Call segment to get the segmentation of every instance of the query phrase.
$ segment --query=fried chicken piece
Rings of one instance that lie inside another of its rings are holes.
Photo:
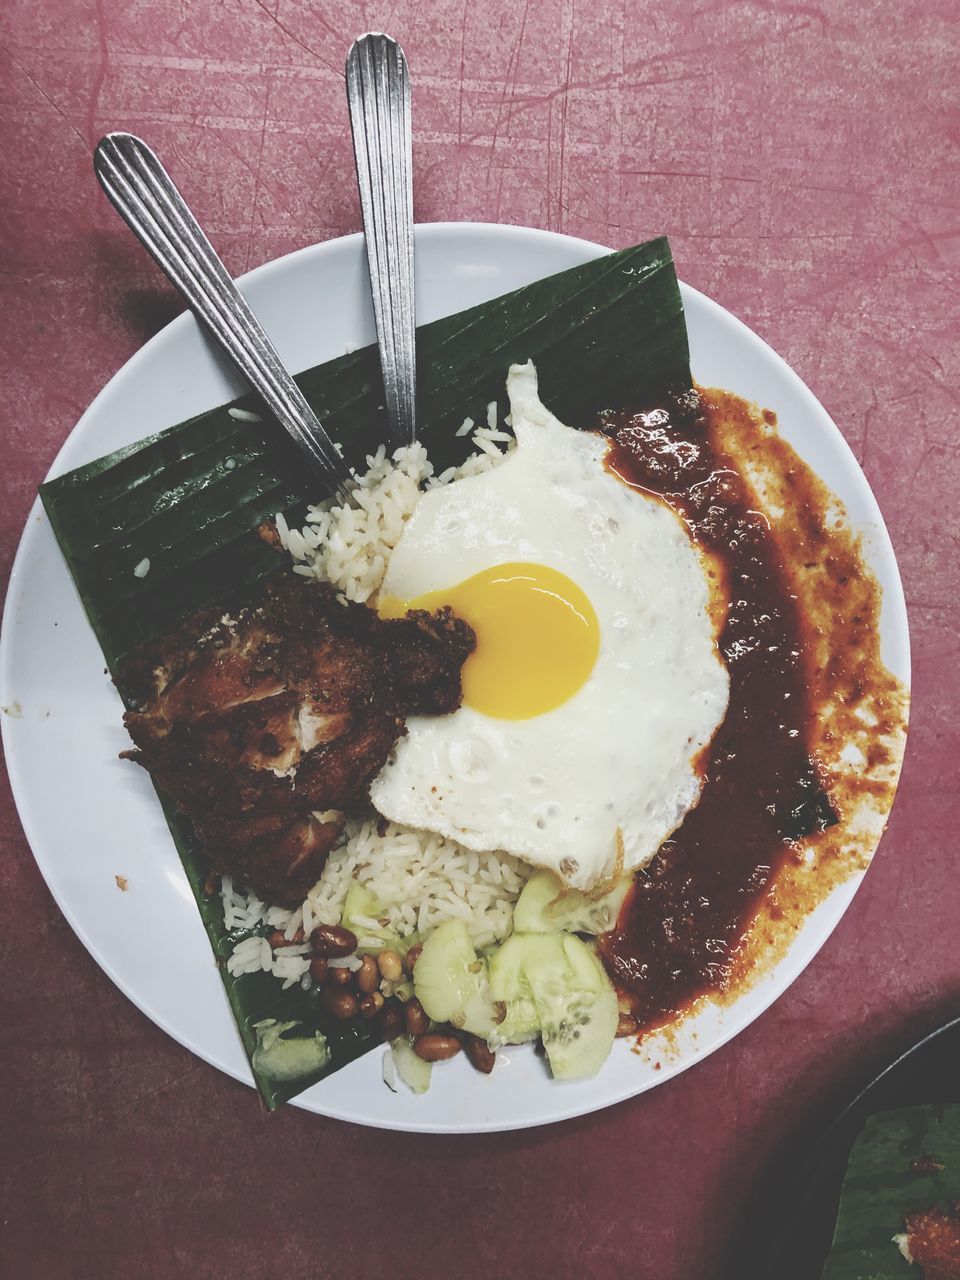
[[[383,621],[365,605],[339,603],[332,588],[288,574],[269,580],[235,616],[205,611],[190,618],[175,633],[143,647],[124,664],[119,681],[132,707],[123,718],[137,749],[122,754],[148,769],[158,787],[187,815],[215,871],[228,873],[270,902],[295,907],[316,880],[349,812],[359,809],[411,714],[449,714],[461,705],[461,666],[476,644],[472,629],[448,610]]]

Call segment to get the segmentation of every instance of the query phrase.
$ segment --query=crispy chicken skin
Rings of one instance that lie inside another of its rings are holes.
[[[127,660],[119,680],[131,706],[123,720],[137,748],[122,754],[147,768],[157,785],[187,815],[215,871],[226,872],[270,902],[296,906],[317,878],[349,812],[362,807],[370,783],[385,762],[411,714],[449,714],[461,705],[461,666],[476,644],[472,629],[448,610],[383,621],[365,605],[339,603],[333,588],[287,574],[270,579],[235,615],[205,611],[187,620],[176,632],[144,647]]]

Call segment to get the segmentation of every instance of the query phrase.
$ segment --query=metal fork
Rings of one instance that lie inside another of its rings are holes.
[[[156,155],[142,140],[128,133],[108,133],[98,144],[94,157],[95,173],[111,203],[243,375],[307,457],[332,494],[344,502],[349,500],[350,473],[333,443],[282,362],[279,355]]]
[[[354,41],[346,59],[346,80],[370,278],[391,440],[396,446],[413,443],[416,433],[415,406],[415,325],[411,109],[411,91],[405,55],[397,42],[385,34],[369,33]]]

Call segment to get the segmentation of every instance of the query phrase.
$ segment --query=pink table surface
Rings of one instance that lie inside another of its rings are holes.
[[[0,796],[0,888],[7,924],[0,933],[0,1275],[15,1277],[635,1275],[670,1280],[737,1274],[723,1259],[736,1222],[782,1144],[820,1119],[878,1064],[959,1007],[955,687],[960,573],[958,506],[958,116],[955,6],[948,0],[807,4],[545,0],[520,6],[461,0],[378,5],[305,0],[10,0],[2,8],[0,267],[2,391],[0,553],[4,583],[37,484],[78,416],[105,381],[180,306],[96,190],[89,153],[103,131],[127,127],[155,143],[235,273],[298,247],[359,227],[341,73],[347,44],[360,31],[386,27],[405,44],[414,78],[417,220],[473,219],[530,224],[620,246],[668,231],[681,276],[739,315],[792,363],[841,426],[879,498],[899,557],[911,618],[916,696],[907,765],[890,828],[860,895],[819,957],[761,1021],[697,1068],[650,1094],[584,1120],[515,1135],[440,1139],[367,1131],[292,1110],[266,1116],[250,1091],[203,1064],[153,1026],[111,986],[65,925],[32,861],[5,781]]]

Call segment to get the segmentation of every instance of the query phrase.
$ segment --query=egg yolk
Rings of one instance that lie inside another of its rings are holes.
[[[508,563],[481,571],[457,585],[404,601],[389,596],[378,601],[378,613],[385,618],[398,617],[413,609],[432,611],[447,606],[472,626],[476,634],[478,646],[463,666],[463,703],[488,716],[499,719],[520,720],[540,715],[563,704],[585,683],[596,661],[600,642],[598,619],[586,594],[566,575],[542,564]]]

